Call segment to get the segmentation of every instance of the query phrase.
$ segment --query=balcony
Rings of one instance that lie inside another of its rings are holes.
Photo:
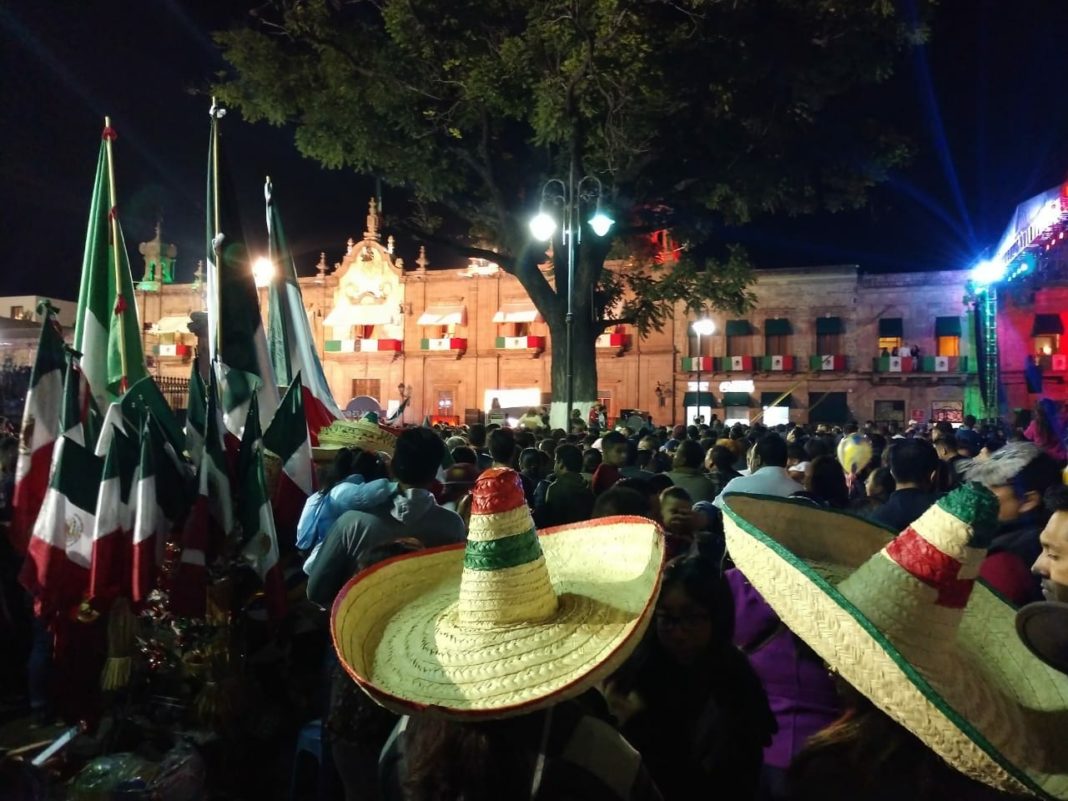
[[[404,350],[400,339],[381,339],[363,338],[356,339],[325,340],[324,345],[325,352],[336,353],[366,353],[387,352],[397,356]]]
[[[702,357],[683,357],[681,361],[681,368],[682,372],[713,372],[713,361],[712,357]]]
[[[809,370],[816,372],[843,372],[847,370],[847,360],[845,355],[831,354],[809,356]]]
[[[756,362],[752,356],[728,356],[715,358],[715,371],[727,373],[734,372],[742,372],[753,373]]]
[[[790,355],[766,355],[757,357],[757,369],[769,372],[779,372],[792,373],[797,371],[800,361],[797,357]]]
[[[532,354],[535,358],[544,351],[546,346],[546,337],[542,336],[520,336],[518,337],[497,337],[495,341],[495,346],[497,350],[518,351],[523,351]]]
[[[448,353],[454,355],[458,358],[466,352],[467,348],[467,338],[445,337],[443,338],[425,338],[420,340],[420,350],[426,352]]]
[[[927,374],[948,373],[955,374],[968,372],[968,357],[929,356],[917,357],[906,357],[882,356],[873,358],[873,372],[883,374]]]
[[[621,356],[627,350],[630,345],[630,335],[618,332],[616,333],[606,333],[599,336],[595,342],[595,347],[599,350],[605,350],[614,351],[616,356]]]
[[[160,343],[153,348],[155,355],[163,359],[178,359],[185,361],[191,357],[192,353],[192,347],[184,344],[169,343]]]

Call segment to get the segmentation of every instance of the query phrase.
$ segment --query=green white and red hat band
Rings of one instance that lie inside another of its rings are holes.
[[[884,549],[882,554],[922,584],[936,591],[935,605],[951,609],[964,609],[997,525],[998,501],[991,491],[974,482],[941,499]]]

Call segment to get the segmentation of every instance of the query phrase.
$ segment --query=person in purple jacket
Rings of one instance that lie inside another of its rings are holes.
[[[821,660],[792,632],[783,625],[775,613],[738,569],[730,569],[724,573],[735,604],[734,644],[748,656],[750,664],[761,680],[779,728],[764,751],[764,761],[759,798],[763,801],[786,799],[786,769],[807,740],[839,717],[840,705],[834,682]]]

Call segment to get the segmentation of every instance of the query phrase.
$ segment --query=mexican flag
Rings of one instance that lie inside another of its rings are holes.
[[[43,303],[39,311],[44,318],[24,409],[12,501],[13,511],[10,532],[11,542],[18,553],[25,553],[37,514],[41,508],[47,490],[55,440],[60,434],[60,411],[62,403],[65,368],[64,346],[61,330],[55,318],[55,308]]]
[[[102,409],[122,394],[130,384],[147,375],[128,256],[118,217],[111,150],[116,134],[106,119],[98,160],[87,231],[75,325],[74,349],[82,354],[82,368],[98,407]]]
[[[240,440],[251,397],[256,394],[261,415],[269,422],[280,402],[259,308],[259,299],[239,219],[236,197],[222,164],[218,125],[222,110],[213,105],[209,146],[207,193],[208,312],[209,340],[212,344],[212,363],[217,367],[221,407],[225,428],[236,440]]]
[[[263,435],[263,447],[279,458],[282,464],[277,484],[273,490],[271,499],[276,529],[280,541],[290,545],[295,542],[296,528],[301,513],[308,498],[315,490],[316,483],[311,447],[309,424],[305,416],[307,392],[302,385],[302,374],[298,372],[289,387],[270,425]]]
[[[290,386],[297,375],[301,375],[304,397],[303,404],[312,445],[318,445],[318,431],[343,416],[332,395],[319,359],[299,286],[295,265],[287,245],[277,206],[273,199],[272,185],[269,178],[265,184],[266,216],[269,240],[269,257],[277,272],[269,287],[269,320],[267,342],[275,377],[281,386]]]
[[[21,584],[34,596],[37,613],[42,616],[73,606],[81,601],[88,586],[98,493],[103,463],[91,451],[70,438],[60,436],[55,446],[51,476],[46,494],[34,527],[20,577]]]
[[[134,510],[131,568],[131,599],[136,603],[143,603],[155,586],[158,567],[162,563],[165,545],[186,507],[185,480],[166,451],[165,440],[154,418],[149,416],[142,427],[138,467],[132,492],[131,505]]]
[[[189,381],[189,391],[185,429],[185,450],[194,463],[198,463],[203,448],[206,424],[206,406],[205,387],[198,368],[198,360],[194,359]]]
[[[216,402],[217,395],[214,372],[210,375],[207,390],[205,439],[196,477],[196,495],[185,522],[181,537],[181,554],[171,593],[172,608],[179,616],[202,617],[206,608],[207,566],[220,550],[234,527],[231,487],[223,441],[222,424]]]
[[[138,442],[113,425],[98,491],[93,533],[88,593],[89,598],[109,601],[120,596],[130,597],[130,584],[134,511],[130,502],[130,494],[138,459]]]
[[[59,430],[62,435],[74,440],[91,450],[95,449],[96,443],[104,424],[104,419],[91,393],[91,389],[79,363],[81,354],[70,348],[65,348],[66,365],[64,374],[63,393],[60,411]]]
[[[263,582],[267,607],[272,620],[279,620],[285,615],[286,588],[279,560],[279,550],[273,514],[267,492],[263,461],[263,443],[260,430],[257,399],[254,395],[251,399],[242,437],[237,478],[238,496],[237,520],[241,531],[241,551]]]

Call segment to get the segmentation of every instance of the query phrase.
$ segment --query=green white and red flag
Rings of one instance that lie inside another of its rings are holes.
[[[236,196],[229,180],[220,146],[219,125],[222,109],[212,104],[207,186],[207,227],[208,322],[211,360],[218,373],[219,400],[226,430],[236,442],[240,440],[252,395],[256,395],[261,417],[269,422],[279,404],[279,393],[267,346],[256,287],[239,217]]]
[[[185,428],[185,451],[194,464],[198,464],[203,449],[206,425],[206,389],[198,368],[199,360],[194,358],[189,381],[189,392]]]
[[[131,491],[138,462],[139,449],[137,440],[128,436],[117,426],[112,426],[110,440],[105,457],[97,496],[91,555],[88,597],[95,601],[109,602],[120,596],[130,598],[131,590],[134,508],[131,502]]]
[[[35,523],[20,576],[21,583],[34,596],[37,615],[44,616],[80,604],[88,588],[98,492],[103,464],[93,452],[72,439],[61,436],[56,442],[49,485]]]
[[[272,620],[279,620],[284,616],[286,607],[286,588],[279,560],[279,549],[273,513],[267,492],[263,461],[263,443],[260,429],[257,398],[252,396],[242,437],[238,469],[238,498],[237,515],[242,537],[242,553],[263,581],[267,609]]]
[[[118,216],[111,145],[117,136],[109,120],[105,120],[89,216],[75,324],[74,349],[82,354],[81,365],[98,408],[102,409],[115,400],[133,383],[148,374],[141,343],[141,335],[128,256]]]
[[[312,445],[318,445],[318,431],[344,416],[332,395],[319,358],[302,297],[294,261],[288,247],[270,180],[265,182],[266,216],[269,240],[269,257],[276,271],[269,285],[269,309],[267,343],[275,376],[280,386],[290,386],[298,374],[302,377],[305,416]]]
[[[205,440],[196,476],[196,494],[184,524],[180,540],[181,553],[171,593],[172,609],[181,616],[202,617],[205,613],[207,582],[207,566],[215,559],[234,527],[233,499],[223,438],[221,415],[216,405],[217,392],[214,373],[209,376],[206,409]]]
[[[302,374],[298,372],[294,377],[270,425],[263,435],[263,447],[277,456],[282,463],[279,479],[271,495],[271,501],[279,542],[289,546],[295,544],[297,524],[306,501],[316,489],[315,473],[311,447],[310,426],[305,416],[307,393],[302,384]]]
[[[142,428],[138,468],[132,492],[131,505],[134,510],[131,569],[131,599],[136,603],[144,603],[156,585],[159,566],[163,560],[165,546],[186,510],[185,479],[167,451],[166,441],[153,416],[148,415]]]
[[[39,308],[43,321],[24,409],[12,501],[13,509],[10,533],[11,544],[19,554],[25,553],[35,521],[47,491],[54,447],[57,438],[60,434],[60,412],[62,404],[65,369],[64,343],[61,330],[55,316],[55,308],[44,302]]]

